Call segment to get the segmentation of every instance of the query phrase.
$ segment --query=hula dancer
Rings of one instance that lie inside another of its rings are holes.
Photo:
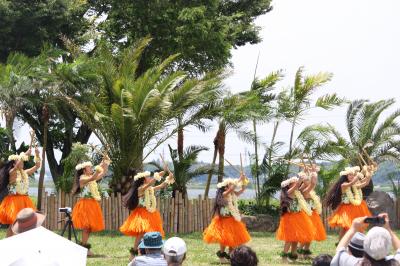
[[[365,216],[372,216],[365,202],[363,202],[362,188],[368,185],[369,181],[368,178],[364,178],[363,174],[360,171],[360,167],[356,166],[357,167],[348,167],[340,173],[341,177],[339,179],[328,192],[326,199],[326,205],[331,208],[334,212],[328,221],[331,227],[340,227],[339,241],[351,226],[353,219]]]
[[[128,208],[131,212],[130,215],[119,229],[124,235],[135,237],[134,247],[130,250],[131,257],[138,255],[138,246],[145,233],[152,232],[160,232],[163,237],[164,237],[163,223],[159,212],[156,208],[156,201],[155,192],[164,188],[174,183],[174,178],[172,173],[170,172],[164,182],[157,186],[153,186],[156,181],[160,181],[165,172],[154,173],[154,178],[151,178],[151,172],[146,171],[146,172],[139,173],[134,176],[134,181],[131,189],[124,197],[124,206]]]
[[[205,230],[203,234],[203,240],[207,243],[220,243],[220,250],[216,253],[222,263],[226,263],[230,259],[230,255],[225,252],[227,246],[229,249],[229,253],[237,246],[247,243],[251,239],[245,225],[241,220],[241,216],[238,208],[237,197],[241,195],[245,191],[248,180],[242,173],[240,179],[227,178],[222,182],[217,184],[217,193],[214,208],[214,217],[209,225]],[[235,191],[235,187],[241,187],[240,191]]]
[[[12,236],[11,226],[14,222],[19,211],[25,208],[29,208],[36,209],[32,201],[28,195],[29,189],[29,176],[33,175],[41,165],[38,148],[35,148],[35,159],[34,157],[35,164],[32,168],[24,170],[24,162],[29,160],[29,156],[31,155],[31,147],[28,151],[19,155],[12,155],[8,157],[8,161],[0,170],[0,192],[8,190],[8,194],[2,201],[0,207],[0,223],[10,225],[7,231],[6,237]]]
[[[72,214],[72,220],[75,228],[83,230],[81,244],[88,249],[88,255],[90,256],[94,254],[90,251],[91,245],[87,243],[91,232],[98,232],[104,230],[104,223],[102,211],[99,202],[102,199],[98,189],[98,185],[96,181],[102,179],[107,172],[110,162],[109,158],[105,156],[99,166],[96,166],[94,173],[93,171],[91,162],[84,162],[76,166],[76,173],[72,193],[77,195],[79,192],[81,197],[74,207]]]
[[[313,164],[310,170],[307,169],[306,173],[299,173],[299,176],[304,176],[303,183],[304,187],[301,191],[305,199],[309,205],[312,211],[310,218],[315,230],[313,241],[321,241],[326,240],[326,232],[320,216],[322,212],[322,206],[321,201],[319,197],[314,190],[316,186],[318,178],[319,167]],[[310,258],[311,253],[310,248],[311,242],[307,243],[301,243],[297,252],[302,255],[306,258]]]
[[[297,248],[298,243],[309,243],[313,240],[315,233],[315,229],[310,217],[312,215],[312,211],[310,207],[307,203],[299,189],[302,182],[299,178],[295,176],[286,180],[281,183],[281,189],[280,204],[281,214],[279,227],[276,234],[276,239],[280,240],[285,242],[283,250],[281,254],[283,262],[287,262],[288,258],[292,260],[298,259]]]

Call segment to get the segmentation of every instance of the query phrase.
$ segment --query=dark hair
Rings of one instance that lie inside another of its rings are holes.
[[[231,256],[230,263],[231,261],[231,266],[257,266],[258,264],[258,259],[256,253],[249,247],[243,245],[238,247],[233,250],[230,256]]]
[[[381,260],[375,260],[366,253],[364,253],[364,256],[360,263],[360,266],[399,266],[400,264],[397,260],[393,259],[389,260],[386,260],[385,258]]]
[[[9,182],[10,170],[14,167],[15,161],[16,160],[11,160],[6,163],[0,168],[0,192],[8,188]]]
[[[290,198],[288,193],[289,187],[290,186],[287,186],[281,189],[280,200],[280,211],[281,215],[282,215],[289,211],[290,204],[292,200],[292,198]]]
[[[341,185],[346,182],[348,182],[348,176],[346,175],[342,175],[338,180],[329,190],[325,198],[325,202],[326,206],[332,208],[330,209],[334,210],[338,207],[341,202],[342,198],[342,192]]]
[[[332,256],[327,254],[322,254],[320,255],[319,255],[313,259],[312,266],[328,266],[330,265],[332,260]]]
[[[123,202],[123,206],[131,210],[135,209],[138,205],[139,201],[139,194],[138,190],[140,186],[142,186],[145,181],[145,178],[141,178],[135,181],[134,181],[130,189],[127,194],[124,195],[122,200]]]
[[[213,215],[220,215],[220,211],[222,207],[225,207],[227,203],[223,195],[223,194],[226,190],[227,186],[223,186],[225,187],[218,188],[216,194],[215,203],[213,209]]]
[[[2,165],[0,169],[0,203],[1,203],[3,199],[7,196],[9,192],[8,190],[9,180],[10,170],[14,167],[15,163],[15,160],[10,160]]]
[[[81,169],[76,171],[75,175],[74,180],[73,186],[71,192],[73,195],[77,194],[81,192],[80,183],[80,178],[83,174],[84,172],[84,168]]]
[[[364,251],[362,250],[356,249],[349,245],[348,248],[351,253],[354,257],[361,258],[364,256]]]

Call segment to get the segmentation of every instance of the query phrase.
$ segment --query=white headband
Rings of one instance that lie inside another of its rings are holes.
[[[360,171],[360,167],[358,166],[354,166],[356,167],[346,167],[345,170],[340,172],[340,175],[343,176],[351,175],[355,175]]]
[[[8,161],[16,161],[18,160],[27,161],[29,160],[29,156],[22,152],[18,155],[18,154],[11,155],[8,157]]]
[[[294,176],[282,182],[281,183],[281,188],[282,188],[286,187],[292,183],[296,182],[300,179],[298,177]]]
[[[90,161],[86,161],[88,162],[84,162],[79,164],[74,168],[78,171],[85,168],[89,166],[90,167],[92,167],[93,166],[91,162]]]
[[[136,181],[142,178],[148,177],[152,174],[148,171],[143,172],[139,173],[134,176],[134,181]]]
[[[230,184],[232,184],[236,186],[238,185],[238,181],[235,179],[231,178],[227,178],[225,179],[221,182],[217,184],[217,188],[221,188],[226,186]]]

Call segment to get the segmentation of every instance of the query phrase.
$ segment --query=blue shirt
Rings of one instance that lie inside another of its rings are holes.
[[[157,253],[159,254],[149,254],[142,256],[138,256],[133,259],[128,265],[129,266],[167,266],[167,263],[164,257],[161,253]]]

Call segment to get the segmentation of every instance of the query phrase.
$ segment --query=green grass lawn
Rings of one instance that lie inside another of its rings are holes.
[[[128,250],[133,243],[133,239],[122,235],[118,232],[109,232],[111,231],[94,234],[89,241],[92,245],[92,251],[98,256],[88,259],[88,265],[126,266],[128,263],[129,254]],[[202,242],[202,237],[200,233],[180,235],[186,242],[188,247],[188,256],[184,265],[196,266],[215,265],[220,265],[215,253],[218,249],[218,245],[208,245]],[[251,233],[253,239],[249,244],[256,252],[260,261],[260,266],[269,265],[281,265],[279,254],[282,248],[282,242],[275,240],[274,233]],[[321,243],[314,243],[312,247],[313,254],[320,254],[324,253],[333,254],[335,250],[334,244],[338,236],[331,234],[327,240]],[[311,261],[300,261],[296,264],[290,265],[310,265]],[[5,236],[5,230],[0,230],[0,240]]]

